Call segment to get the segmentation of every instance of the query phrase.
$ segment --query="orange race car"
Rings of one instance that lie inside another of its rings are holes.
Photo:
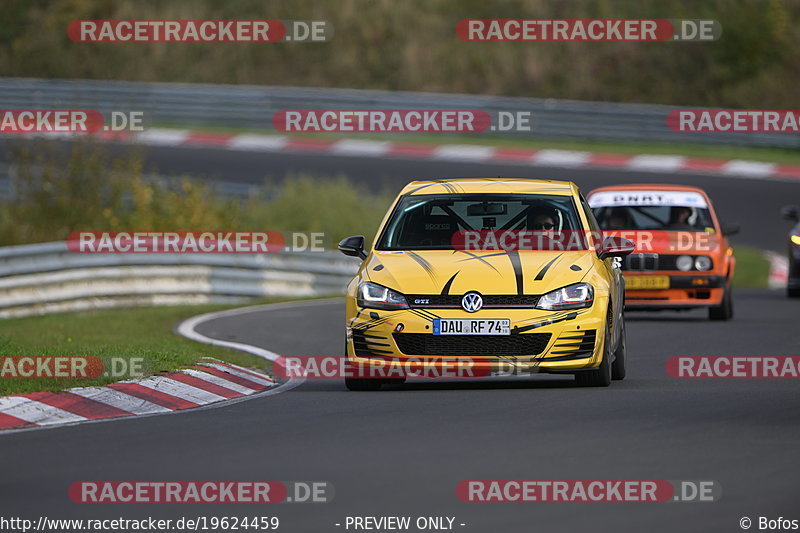
[[[733,304],[731,282],[735,266],[733,252],[726,237],[739,231],[737,225],[721,226],[709,199],[703,190],[689,186],[654,184],[636,184],[598,188],[589,193],[587,200],[602,230],[607,234],[619,235],[636,242],[636,251],[622,260],[621,266],[626,284],[625,308],[646,310],[708,308],[711,320],[727,320],[733,318]]]

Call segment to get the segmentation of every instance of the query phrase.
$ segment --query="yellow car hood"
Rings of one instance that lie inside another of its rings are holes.
[[[371,254],[364,266],[364,276],[370,280],[406,294],[461,294],[471,291],[477,291],[483,294],[539,294],[580,281],[588,274],[596,257],[593,251],[569,251],[565,252],[535,251],[510,252],[434,250],[430,251],[376,251]]]

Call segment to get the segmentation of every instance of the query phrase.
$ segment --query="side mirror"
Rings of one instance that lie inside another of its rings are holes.
[[[611,257],[623,257],[628,255],[635,250],[635,245],[631,240],[616,236],[609,236],[604,238],[602,247],[597,256],[602,260]]]
[[[785,206],[781,211],[782,215],[785,219],[796,222],[800,221],[800,208],[795,205]]]
[[[338,244],[339,251],[348,256],[358,257],[363,260],[367,257],[367,255],[364,250],[365,240],[364,236],[358,235],[360,236],[351,236],[344,239]]]
[[[740,229],[740,225],[735,223],[729,224],[721,224],[720,230],[723,236],[735,235],[735,234],[739,233]]]

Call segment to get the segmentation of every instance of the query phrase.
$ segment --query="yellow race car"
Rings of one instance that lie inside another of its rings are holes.
[[[462,365],[479,375],[491,375],[498,367],[516,374],[539,372],[574,374],[578,386],[606,386],[625,377],[624,282],[616,258],[630,254],[634,243],[619,237],[603,237],[590,209],[574,183],[510,178],[464,179],[413,181],[402,190],[383,219],[370,251],[366,251],[364,236],[349,237],[339,242],[339,251],[364,260],[348,287],[346,306],[346,363],[361,371],[344,378],[349,390],[375,390],[388,383],[402,383],[408,375],[432,375],[421,371],[404,374],[368,373],[369,368],[399,363],[402,369],[462,369]],[[444,372],[436,377],[452,376]]]

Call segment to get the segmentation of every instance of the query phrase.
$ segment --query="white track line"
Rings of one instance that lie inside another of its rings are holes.
[[[183,336],[202,343],[225,347],[253,354],[271,362],[277,361],[280,355],[265,349],[248,344],[221,340],[208,337],[196,331],[197,327],[205,322],[221,318],[227,318],[255,312],[317,305],[321,303],[337,301],[340,299],[330,299],[314,300],[299,302],[287,302],[275,304],[269,304],[246,307],[210,313],[190,318],[178,325],[176,331]],[[243,401],[256,397],[282,393],[292,389],[302,384],[306,378],[291,378],[283,383],[257,395],[237,399]]]
[[[89,419],[22,397],[0,397],[0,413],[5,413],[37,425],[30,427],[2,430],[2,435],[20,432],[48,429],[47,425],[55,425],[59,427],[115,421],[136,420],[153,416],[175,415],[202,410],[222,408],[233,404],[287,391],[302,384],[306,378],[293,378],[263,391],[235,398],[227,399],[167,378],[158,376],[140,380],[129,380],[125,383],[133,383],[164,392],[168,389],[184,391],[180,394],[167,393],[197,404],[199,399],[191,399],[199,395],[216,398],[214,402],[189,409],[175,410],[166,409],[158,412],[144,412],[138,416],[94,419]],[[268,350],[247,344],[213,339],[197,332],[193,329],[207,321],[225,317],[237,316],[254,312],[267,311],[339,302],[341,298],[327,298],[323,299],[251,306],[200,315],[190,318],[178,325],[176,332],[187,338],[208,344],[226,347],[256,355],[269,361],[275,361],[281,356]],[[230,365],[239,372],[247,374],[244,378],[256,381],[251,370],[235,365]],[[98,397],[84,396],[114,406],[111,396]],[[150,402],[137,399],[143,407]],[[233,373],[227,366],[223,366],[221,370]],[[126,408],[119,405],[119,408],[130,412],[131,407]],[[76,388],[69,391],[76,395]],[[161,383],[153,383],[157,378]],[[262,380],[267,380],[266,376]]]

